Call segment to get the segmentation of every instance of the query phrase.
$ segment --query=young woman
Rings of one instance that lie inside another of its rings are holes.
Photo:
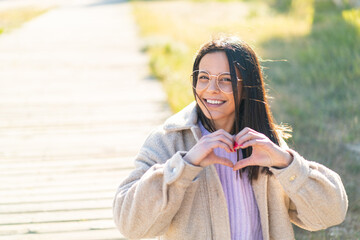
[[[254,51],[245,43],[235,38],[221,38],[207,43],[200,48],[194,63],[192,76],[195,101],[178,113],[171,117],[148,137],[135,160],[136,168],[120,186],[115,197],[113,209],[115,222],[124,236],[131,238],[146,238],[158,236],[162,239],[202,240],[213,239],[221,240],[232,239],[266,240],[273,239],[295,239],[291,223],[311,231],[323,229],[340,223],[344,220],[348,205],[346,193],[340,178],[336,173],[320,164],[306,160],[293,150],[289,149],[281,137],[281,131],[273,122],[266,98],[260,65]]]

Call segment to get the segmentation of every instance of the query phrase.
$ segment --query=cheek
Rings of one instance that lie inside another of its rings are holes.
[[[202,105],[201,102],[202,101],[198,98],[202,98],[203,93],[204,91],[195,90],[196,94],[195,98],[196,102],[200,105]]]
[[[208,112],[204,110],[206,109],[206,108],[203,103],[199,98],[197,95],[195,99],[198,105],[199,105],[203,112]]]
[[[227,107],[225,111],[228,113],[231,113],[235,111],[235,106],[234,95],[232,94],[228,96],[229,102],[228,101]],[[239,100],[239,95],[238,98]]]
[[[229,106],[228,111],[231,112],[235,111],[235,103],[233,98]]]
[[[202,93],[205,91],[196,91],[197,95],[195,98],[196,101],[202,111],[206,117],[210,119],[211,117],[211,116],[208,111],[207,109],[199,98],[200,97],[201,99]]]

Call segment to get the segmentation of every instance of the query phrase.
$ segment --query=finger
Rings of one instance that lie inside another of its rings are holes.
[[[224,138],[224,139],[228,139],[229,141],[227,142],[232,143],[230,144],[232,148],[233,147],[234,137],[235,136],[233,136],[229,133],[222,129],[219,130],[215,132],[210,135],[206,135],[210,137],[216,136],[220,136]]]
[[[221,164],[229,167],[233,168],[234,166],[233,162],[232,162],[228,159],[227,158],[219,157],[215,155],[217,157],[213,159],[215,160],[214,161],[213,163]]]
[[[256,133],[252,132],[248,132],[248,133],[244,135],[236,141],[235,148],[235,149],[242,148],[243,148],[244,143],[251,140],[259,139],[263,139],[263,135]]]
[[[229,133],[223,129],[220,129],[216,131],[211,134],[217,135],[221,134],[224,135],[230,139],[233,139],[233,136]]]
[[[206,141],[211,142],[220,141],[224,143],[228,146],[231,151],[235,151],[232,149],[234,148],[234,144],[232,138],[231,140],[227,138],[223,135],[217,135],[219,136],[215,136],[211,138],[207,138],[209,139]]]
[[[238,139],[249,132],[256,131],[248,127],[245,127],[245,128],[241,130],[237,135],[236,133],[235,140],[237,143],[238,141]]]
[[[252,147],[255,146],[259,146],[269,143],[265,140],[267,139],[252,139],[254,140],[244,141],[246,142],[242,143],[241,148],[246,148],[252,146]]]
[[[248,166],[255,166],[256,164],[252,159],[251,157],[247,158],[241,160],[234,165],[233,169],[234,171],[244,168]]]
[[[228,152],[232,152],[235,151],[231,148],[225,143],[219,140],[215,140],[217,141],[212,141],[207,144],[207,147],[211,149],[220,148],[221,148]]]

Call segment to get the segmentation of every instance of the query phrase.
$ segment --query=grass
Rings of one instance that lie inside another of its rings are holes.
[[[25,7],[23,8],[17,8],[5,10],[0,11],[0,34],[8,32],[14,29],[19,27],[24,23],[46,12],[49,9],[41,9],[30,7]]]
[[[360,10],[344,6],[340,8],[333,6],[331,1],[309,0],[291,0],[248,1],[199,1],[133,1],[133,9],[145,43],[144,49],[149,53],[151,72],[162,82],[172,109],[175,113],[193,100],[189,76],[191,72],[194,55],[201,44],[220,32],[235,34],[250,44],[262,59],[263,70],[266,76],[266,82],[272,97],[271,104],[275,118],[292,126],[294,132],[289,144],[308,159],[322,163],[339,173],[345,185],[349,199],[349,210],[345,222],[338,226],[314,233],[296,228],[296,239],[359,239],[360,225],[360,159],[360,96],[359,92],[360,84]],[[358,152],[348,150],[349,145],[357,147]]]

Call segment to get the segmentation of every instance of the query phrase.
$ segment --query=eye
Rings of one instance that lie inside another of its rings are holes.
[[[203,80],[209,80],[209,76],[206,74],[199,74],[198,79]]]
[[[226,83],[231,83],[231,77],[229,76],[223,76],[221,77],[220,77],[219,81]]]

